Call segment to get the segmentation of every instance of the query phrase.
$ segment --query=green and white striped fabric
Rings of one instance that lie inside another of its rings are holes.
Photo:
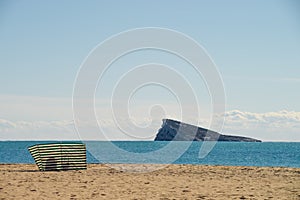
[[[28,149],[35,161],[40,171],[45,171],[69,170],[82,170],[87,168],[86,159],[86,148],[84,144],[80,143],[53,143],[49,144],[39,144],[28,147]]]

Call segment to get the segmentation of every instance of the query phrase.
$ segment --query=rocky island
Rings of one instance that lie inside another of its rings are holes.
[[[245,137],[240,136],[224,135],[204,128],[184,123],[183,123],[179,121],[168,119],[163,119],[163,123],[156,136],[155,141],[173,141],[171,140],[178,141],[216,141],[237,142],[261,142],[261,140]],[[180,127],[180,131],[178,131],[179,129]]]

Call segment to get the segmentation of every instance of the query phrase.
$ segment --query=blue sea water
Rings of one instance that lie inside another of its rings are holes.
[[[188,149],[177,159],[171,161],[172,163],[179,164],[219,165],[238,166],[262,166],[285,167],[293,167],[300,168],[300,143],[268,142],[257,143],[237,142],[217,142],[211,152],[205,158],[199,158],[199,152],[202,142],[192,142]],[[168,154],[155,154],[155,152],[160,150],[169,145],[170,142],[156,141],[141,141],[137,142],[129,141],[118,141],[114,142],[104,141],[99,142],[95,141],[86,141],[85,143],[87,147],[87,162],[90,163],[169,163],[168,156],[178,153],[179,149],[187,144],[186,142],[172,142],[173,146],[164,153]],[[0,163],[34,163],[34,161],[27,149],[31,145],[44,143],[48,143],[51,141],[2,141],[0,144]],[[123,150],[123,152],[127,152],[127,154],[119,155],[119,150]],[[139,156],[134,160],[135,155]]]

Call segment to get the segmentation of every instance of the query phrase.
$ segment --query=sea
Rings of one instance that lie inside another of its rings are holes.
[[[79,141],[87,146],[87,163],[139,163],[168,164],[185,164],[208,165],[239,166],[283,167],[300,168],[300,142],[263,142],[259,143],[255,142],[217,142],[209,152],[204,156],[198,156],[203,142],[194,142],[140,141]],[[64,142],[66,141],[0,141],[0,163],[35,163],[29,152],[27,147],[37,144]]]

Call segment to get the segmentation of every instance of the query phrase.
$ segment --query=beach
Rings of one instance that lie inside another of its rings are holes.
[[[289,200],[296,199],[300,199],[300,168],[248,167],[213,166],[193,165],[159,165],[161,169],[152,171],[151,168],[156,169],[157,165],[150,165],[146,164],[140,165],[116,164],[112,165],[96,164],[89,164],[87,170],[75,171],[42,172],[38,170],[37,166],[33,164],[0,164],[0,199],[285,199]],[[144,169],[148,169],[151,172],[142,173]]]

